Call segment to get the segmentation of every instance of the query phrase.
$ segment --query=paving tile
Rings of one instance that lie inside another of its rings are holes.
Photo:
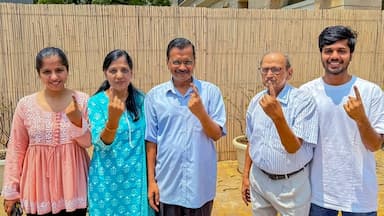
[[[218,169],[217,186],[216,197],[214,202],[214,206],[212,216],[244,216],[251,215],[251,209],[250,205],[246,206],[242,200],[241,195],[241,186],[242,178],[241,174],[237,170],[237,161],[222,161],[218,163]]]

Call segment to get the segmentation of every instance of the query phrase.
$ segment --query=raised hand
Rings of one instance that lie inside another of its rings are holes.
[[[74,94],[72,94],[72,100],[71,102],[65,110],[65,112],[69,120],[75,125],[79,127],[82,127],[82,114],[78,103],[76,98]]]
[[[108,107],[108,118],[107,127],[110,129],[116,129],[118,126],[119,120],[123,112],[124,112],[125,106],[124,102],[119,99],[115,94],[115,91],[111,86],[110,91],[110,101]]]
[[[200,97],[198,91],[196,87],[192,82],[190,85],[192,89],[192,91],[190,99],[188,103],[188,107],[193,114],[198,117],[200,115],[205,112],[204,106]]]
[[[264,95],[259,102],[259,103],[264,111],[271,119],[275,119],[281,117],[283,114],[282,109],[280,104],[277,100],[276,97],[276,93],[272,83],[270,82],[269,81],[268,88],[268,92],[269,94]]]
[[[355,97],[350,96],[347,98],[349,98],[347,102],[343,105],[344,109],[350,118],[355,119],[353,120],[358,121],[365,118],[365,112],[361,97],[358,89],[357,86],[354,86]]]

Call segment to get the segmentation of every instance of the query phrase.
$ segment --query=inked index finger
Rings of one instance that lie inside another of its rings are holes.
[[[354,90],[355,94],[357,100],[361,100],[360,92],[359,91],[357,87],[358,86],[354,86]]]
[[[276,93],[273,85],[270,81],[268,87],[269,94],[271,97],[276,98]]]
[[[199,95],[198,91],[196,87],[193,83],[190,83],[190,85],[192,89],[193,93],[196,93],[194,94]]]
[[[76,98],[74,94],[72,94],[72,98],[75,108],[78,108],[78,103]]]
[[[110,97],[112,101],[115,97],[115,92],[113,88],[111,86],[110,89]]]

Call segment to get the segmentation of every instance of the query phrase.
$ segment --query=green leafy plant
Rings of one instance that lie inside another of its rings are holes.
[[[69,4],[76,3],[72,1],[74,0],[37,0],[37,3],[40,4]]]
[[[171,4],[170,0],[34,0],[34,3],[41,4],[91,4],[112,5],[116,5],[120,4],[125,5],[140,5],[161,6],[170,6]]]

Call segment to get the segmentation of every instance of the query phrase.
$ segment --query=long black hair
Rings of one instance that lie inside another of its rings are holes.
[[[140,102],[136,100],[142,99],[143,95],[143,94],[130,83],[128,87],[128,96],[125,102],[126,107],[127,111],[133,115],[134,122],[140,119],[139,110],[143,101]],[[132,59],[128,53],[124,50],[118,49],[116,49],[108,53],[104,60],[103,67],[103,71],[106,71],[108,69],[112,62],[116,60],[121,57],[124,57],[128,65],[131,70],[133,69],[133,64]],[[110,84],[109,84],[108,80],[105,80],[94,94],[96,94],[100,92],[105,91],[110,88]],[[137,102],[141,103],[137,105]]]

